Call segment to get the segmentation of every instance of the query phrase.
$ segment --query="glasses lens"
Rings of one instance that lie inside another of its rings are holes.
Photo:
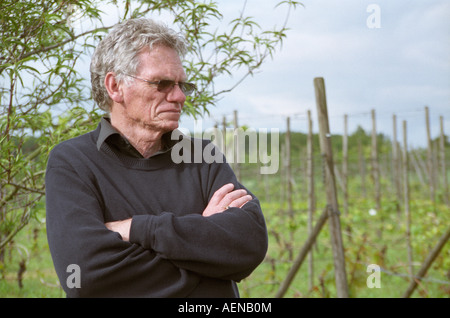
[[[188,96],[190,95],[195,91],[196,87],[194,84],[190,83],[179,83],[181,89],[186,96]]]
[[[172,89],[175,84],[175,82],[170,80],[160,80],[158,86],[158,91],[165,93],[167,93]]]
[[[176,84],[174,81],[170,80],[161,80],[160,82],[159,80],[158,88],[157,88],[159,92],[168,93]],[[183,93],[187,96],[191,95],[193,93],[196,88],[195,84],[190,83],[180,82],[178,84]]]

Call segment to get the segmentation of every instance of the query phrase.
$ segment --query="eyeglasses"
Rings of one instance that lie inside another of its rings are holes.
[[[153,85],[157,85],[157,90],[160,92],[164,93],[168,93],[173,89],[175,85],[178,85],[185,96],[189,96],[197,89],[195,84],[186,82],[178,82],[178,83],[172,80],[148,81],[150,80],[143,79],[132,75],[124,74],[131,77],[132,77],[136,79],[141,80]]]

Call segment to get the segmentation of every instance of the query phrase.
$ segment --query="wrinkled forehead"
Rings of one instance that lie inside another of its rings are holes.
[[[151,79],[171,79],[180,81],[185,80],[186,76],[184,68],[181,59],[176,50],[166,46],[158,45],[151,49],[143,49],[138,55],[138,59],[139,61],[137,69],[137,75],[144,76]]]

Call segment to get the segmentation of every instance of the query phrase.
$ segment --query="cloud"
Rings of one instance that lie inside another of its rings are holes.
[[[252,109],[256,110],[263,115],[272,115],[276,114],[282,116],[287,116],[292,115],[296,113],[300,113],[301,108],[299,106],[308,104],[310,102],[307,100],[298,100],[287,97],[277,96],[253,96],[251,95],[246,98],[247,102]]]

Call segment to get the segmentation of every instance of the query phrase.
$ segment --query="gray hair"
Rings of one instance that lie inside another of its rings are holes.
[[[112,103],[104,84],[105,77],[108,72],[112,72],[116,73],[116,79],[119,83],[125,80],[125,74],[135,75],[139,64],[138,56],[141,51],[147,48],[151,50],[154,45],[163,45],[173,49],[181,56],[185,56],[187,49],[187,45],[184,37],[167,26],[149,19],[141,18],[137,19],[130,19],[116,26],[99,44],[95,50],[90,65],[92,92],[92,97],[101,109],[109,112]]]

